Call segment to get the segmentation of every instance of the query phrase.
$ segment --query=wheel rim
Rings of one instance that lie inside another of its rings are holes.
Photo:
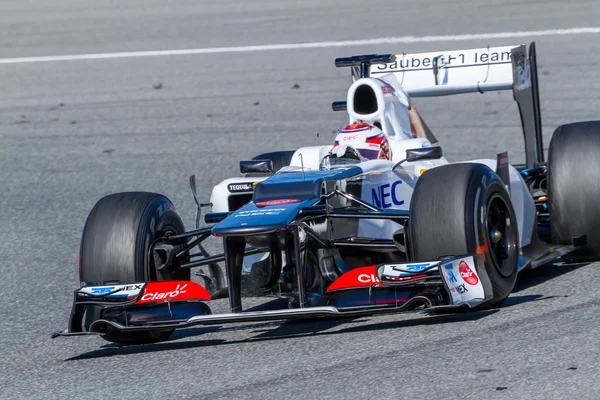
[[[500,195],[495,194],[488,199],[485,232],[486,236],[485,239],[488,246],[489,255],[492,262],[501,275],[508,278],[514,271],[514,264],[518,258],[517,234],[516,227],[510,213],[509,207]]]

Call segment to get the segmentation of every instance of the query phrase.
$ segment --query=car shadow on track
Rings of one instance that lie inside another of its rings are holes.
[[[591,263],[566,263],[561,260],[563,259],[557,259],[552,262],[544,265],[532,270],[525,270],[520,273],[517,281],[512,293],[518,293],[525,290],[539,285],[549,280],[555,279],[560,276],[574,271],[590,264]]]
[[[420,314],[418,318],[371,323],[368,317],[289,321],[282,323],[274,322],[254,324],[246,324],[239,326],[196,328],[183,329],[177,332],[170,341],[160,343],[134,346],[107,345],[100,349],[78,355],[64,360],[65,361],[74,361],[152,352],[169,351],[208,347],[284,339],[355,333],[378,330],[400,329],[410,327],[479,320],[496,313],[500,310],[487,310],[466,313],[435,315],[431,316]],[[217,339],[185,341],[176,341],[179,339],[214,332],[220,332],[240,329],[253,330],[259,334],[242,340],[223,340]],[[328,330],[339,327],[343,328],[333,331]],[[352,325],[344,328],[343,325]]]
[[[557,278],[563,275],[585,266],[589,265],[589,263],[565,263],[561,259],[557,259],[552,262],[532,270],[525,270],[520,273],[511,295],[503,304],[503,308],[509,307],[532,301],[543,301],[565,296],[546,295],[540,294],[522,295],[518,295],[518,293],[534,288],[542,284],[547,281]]]

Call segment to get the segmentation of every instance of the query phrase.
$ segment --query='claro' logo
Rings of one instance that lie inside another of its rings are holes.
[[[135,304],[156,303],[179,301],[187,301],[192,300],[197,301],[210,300],[210,294],[201,286],[194,282],[188,281],[154,281],[146,284],[145,290],[143,294]]]
[[[375,286],[380,286],[381,283],[376,274],[376,270],[374,265],[351,269],[336,280],[327,288],[327,292],[344,289],[357,288]]]
[[[362,283],[380,283],[380,281],[375,274],[360,274],[359,276],[358,274],[357,280]]]
[[[141,300],[148,301],[160,300],[165,299],[172,299],[176,298],[182,294],[186,293],[187,284],[183,284],[181,287],[178,283],[174,290],[167,292],[154,292],[146,293],[143,295]]]
[[[466,263],[467,262],[461,261],[459,265],[459,270],[461,277],[464,281],[470,285],[477,285],[479,281],[477,276]]]

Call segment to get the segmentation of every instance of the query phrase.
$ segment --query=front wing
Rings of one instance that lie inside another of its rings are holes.
[[[388,264],[375,266],[376,276],[369,287],[342,288],[330,287],[332,292],[360,290],[368,289],[370,293],[381,289],[406,288],[425,280],[431,281],[436,277],[447,293],[447,304],[428,304],[422,296],[418,296],[387,302],[376,301],[364,307],[335,307],[330,305],[261,311],[250,311],[220,314],[212,314],[210,308],[210,294],[201,286],[191,281],[170,281],[84,287],[74,291],[74,301],[68,329],[56,331],[52,336],[101,335],[111,330],[130,331],[182,328],[198,325],[209,325],[242,322],[312,318],[349,317],[387,311],[398,312],[413,309],[421,305],[426,305],[426,310],[449,312],[459,309],[476,307],[492,299],[492,286],[480,254],[469,255],[422,263]]]

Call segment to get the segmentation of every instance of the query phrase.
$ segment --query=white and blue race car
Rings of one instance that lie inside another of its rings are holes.
[[[334,110],[347,110],[350,125],[338,134],[339,141],[329,146],[307,146],[294,151],[267,153],[239,163],[242,176],[226,179],[213,189],[209,204],[199,203],[193,178],[189,180],[198,208],[196,229],[186,231],[173,205],[165,196],[156,193],[134,192],[111,194],[98,201],[85,223],[80,250],[80,288],[76,290],[68,329],[56,332],[55,336],[97,334],[112,342],[131,343],[165,340],[176,328],[232,322],[359,315],[381,311],[425,309],[445,312],[498,306],[510,295],[520,270],[536,267],[561,256],[568,261],[600,259],[600,218],[596,199],[600,197],[600,157],[600,122],[584,122],[561,126],[555,131],[545,163],[541,130],[535,49],[535,45],[396,55],[367,55],[336,59],[336,66],[352,68],[352,82],[345,101],[332,103]],[[511,165],[505,152],[495,158],[449,163],[443,156],[441,147],[412,103],[411,97],[512,90],[520,111],[525,145],[526,165]],[[380,132],[367,138],[365,148],[386,155],[368,158],[351,144],[367,129]],[[285,300],[248,310],[241,306],[245,294]],[[223,253],[210,255],[201,243],[212,235],[223,240]],[[228,297],[230,313],[211,314],[211,300]],[[204,286],[190,280],[190,269],[199,267]],[[201,206],[211,206],[203,227],[199,225]]]

